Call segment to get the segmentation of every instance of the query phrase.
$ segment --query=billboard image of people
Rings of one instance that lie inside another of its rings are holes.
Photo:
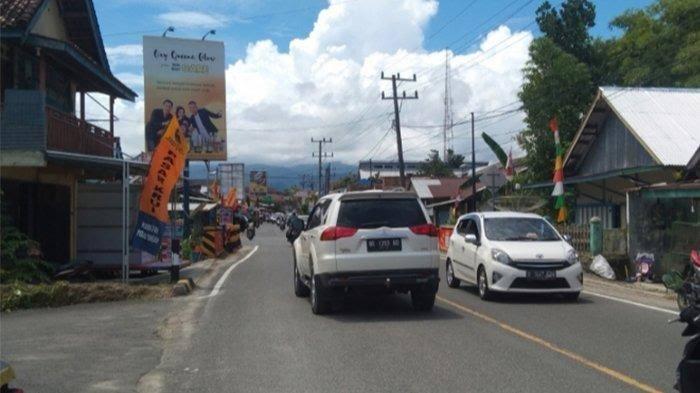
[[[225,63],[223,42],[149,36],[143,36],[144,66],[145,120],[145,133],[146,151],[151,153],[160,141],[170,120],[174,115],[187,132],[190,144],[189,160],[226,160],[227,154],[226,149],[227,141],[226,124]]]
[[[249,187],[251,192],[255,194],[267,194],[267,171],[250,171],[250,183]]]

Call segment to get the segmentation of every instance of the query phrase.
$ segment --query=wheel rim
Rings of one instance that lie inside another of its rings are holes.
[[[451,262],[448,262],[447,267],[447,278],[448,284],[452,284],[454,280],[454,275],[453,268]]]
[[[311,281],[311,298],[312,306],[315,306],[316,302],[316,291],[315,282],[315,278],[312,274]]]
[[[485,294],[486,290],[486,278],[483,269],[479,272],[478,286],[480,295],[482,296]]]

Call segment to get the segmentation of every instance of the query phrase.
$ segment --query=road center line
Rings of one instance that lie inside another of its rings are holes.
[[[636,306],[638,307],[656,311],[678,316],[679,312],[678,311],[670,310],[665,308],[657,307],[636,302],[628,300],[621,298],[611,296],[589,291],[585,289],[582,293],[589,295],[598,297],[622,303]]]
[[[213,289],[210,294],[199,297],[201,299],[212,297],[216,296],[219,292],[225,281],[234,269],[248,259],[258,250],[259,246],[256,245],[250,252],[241,259],[230,266],[224,273],[216,283]]]
[[[602,365],[575,353],[560,347],[541,338],[528,333],[475,310],[469,308],[457,303],[438,296],[437,300],[454,308],[478,318],[482,320],[496,325],[502,329],[522,338],[537,344],[562,355],[578,363],[593,369],[626,384],[631,386],[644,392],[653,393],[661,393],[662,390],[646,384],[620,372]]]

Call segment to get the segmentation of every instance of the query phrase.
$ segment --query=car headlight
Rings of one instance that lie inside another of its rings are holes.
[[[569,264],[570,265],[574,265],[578,263],[579,263],[579,257],[577,253],[574,249],[570,249],[567,253],[567,261]]]
[[[511,264],[512,261],[508,254],[503,251],[499,249],[492,249],[491,251],[491,255],[493,260],[507,265]]]

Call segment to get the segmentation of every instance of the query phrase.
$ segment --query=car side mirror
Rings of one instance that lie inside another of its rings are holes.
[[[571,243],[572,238],[571,237],[571,236],[567,234],[563,234],[565,235],[562,235],[563,240],[567,242],[567,243]]]
[[[466,234],[464,237],[465,241],[468,243],[475,244],[473,245],[478,245],[478,240],[475,234]]]

